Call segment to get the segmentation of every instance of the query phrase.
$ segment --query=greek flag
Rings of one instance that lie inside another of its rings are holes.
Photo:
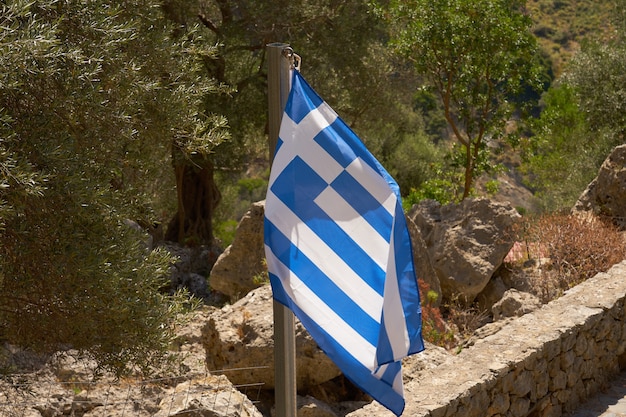
[[[297,71],[292,72],[292,86],[282,121],[266,199],[265,218],[265,248],[268,270],[275,299],[292,310],[320,347],[352,382],[373,398],[397,415],[401,415],[405,406],[400,359],[424,349],[421,333],[421,311],[418,287],[413,265],[411,244],[397,184],[365,147],[356,135],[314,91]]]

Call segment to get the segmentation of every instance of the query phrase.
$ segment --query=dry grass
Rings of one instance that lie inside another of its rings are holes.
[[[552,213],[529,219],[525,224],[523,233],[520,233],[518,240],[522,242],[521,249],[525,252],[519,259],[526,262],[530,261],[536,265],[537,273],[530,276],[530,290],[545,303],[558,297],[566,290],[596,275],[597,273],[607,271],[610,267],[626,258],[626,243],[623,232],[608,220],[595,217],[588,217],[559,213]]]

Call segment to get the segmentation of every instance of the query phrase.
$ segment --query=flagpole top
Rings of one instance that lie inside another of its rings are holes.
[[[290,64],[290,69],[300,71],[301,62],[301,58],[299,55],[295,54],[292,48],[288,46],[282,50],[283,57],[284,56],[289,60]]]
[[[266,45],[269,48],[274,48],[281,49],[281,53],[283,57],[287,58],[290,64],[290,69],[292,70],[294,69],[300,71],[301,61],[301,57],[297,54],[294,51],[289,44],[285,43],[276,42],[274,43],[270,43]]]

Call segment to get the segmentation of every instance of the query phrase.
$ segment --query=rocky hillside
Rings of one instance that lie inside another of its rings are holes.
[[[610,21],[612,2],[608,0],[528,0],[527,7],[534,22],[533,31],[538,38],[545,54],[552,62],[553,73],[558,76],[562,71],[568,59],[578,48],[583,39],[590,37],[596,37],[605,38],[612,35]]]

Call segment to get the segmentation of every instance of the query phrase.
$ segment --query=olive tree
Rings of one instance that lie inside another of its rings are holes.
[[[217,54],[205,59],[205,67],[208,74],[222,85],[228,86],[228,92],[206,101],[206,111],[227,115],[232,138],[218,146],[210,157],[223,198],[217,210],[218,221],[235,213],[241,215],[249,206],[249,191],[242,193],[233,191],[235,181],[241,184],[241,172],[245,169],[259,184],[257,195],[263,193],[263,178],[266,179],[268,155],[267,140],[267,77],[266,45],[273,42],[289,43],[302,58],[302,73],[320,94],[360,136],[381,161],[397,178],[403,191],[407,192],[426,176],[430,160],[419,149],[433,147],[422,136],[423,124],[412,109],[413,92],[405,88],[404,74],[411,71],[399,70],[384,42],[388,36],[385,21],[373,13],[369,3],[358,0],[331,2],[320,0],[269,1],[254,0],[243,2],[232,0],[165,0],[165,9],[168,17],[183,28],[198,24],[203,27],[205,38],[217,46]]]
[[[505,124],[511,117],[513,109],[512,100],[526,85],[539,89],[539,72],[535,60],[537,47],[535,39],[529,30],[531,21],[524,9],[524,0],[391,0],[379,9],[392,27],[391,43],[397,52],[414,66],[415,70],[424,76],[429,88],[433,89],[441,103],[447,123],[454,139],[461,147],[461,163],[464,172],[463,199],[471,193],[475,178],[482,172],[489,169],[491,162],[488,157],[488,143],[502,137],[505,131]]]
[[[580,51],[573,56],[564,73],[563,80],[574,88],[575,94],[581,109],[586,116],[588,124],[593,131],[608,134],[613,146],[623,142],[626,131],[626,23],[624,23],[626,2],[622,0],[615,3],[614,16],[615,22],[613,36],[609,39],[588,39],[583,43]]]
[[[0,5],[0,218],[0,339],[46,353],[68,346],[94,357],[102,368],[122,373],[135,366],[146,370],[166,357],[172,324],[187,298],[180,296],[168,297],[162,292],[172,259],[162,250],[149,251],[141,241],[147,237],[124,224],[134,220],[145,224],[155,217],[153,201],[162,199],[161,195],[174,193],[171,157],[192,159],[210,152],[213,146],[225,138],[224,118],[206,113],[200,108],[209,93],[219,88],[202,73],[202,58],[212,50],[199,47],[192,27],[183,39],[170,36],[176,28],[165,20],[157,3],[147,0],[133,0],[122,3],[77,0],[28,2],[10,0]]]

